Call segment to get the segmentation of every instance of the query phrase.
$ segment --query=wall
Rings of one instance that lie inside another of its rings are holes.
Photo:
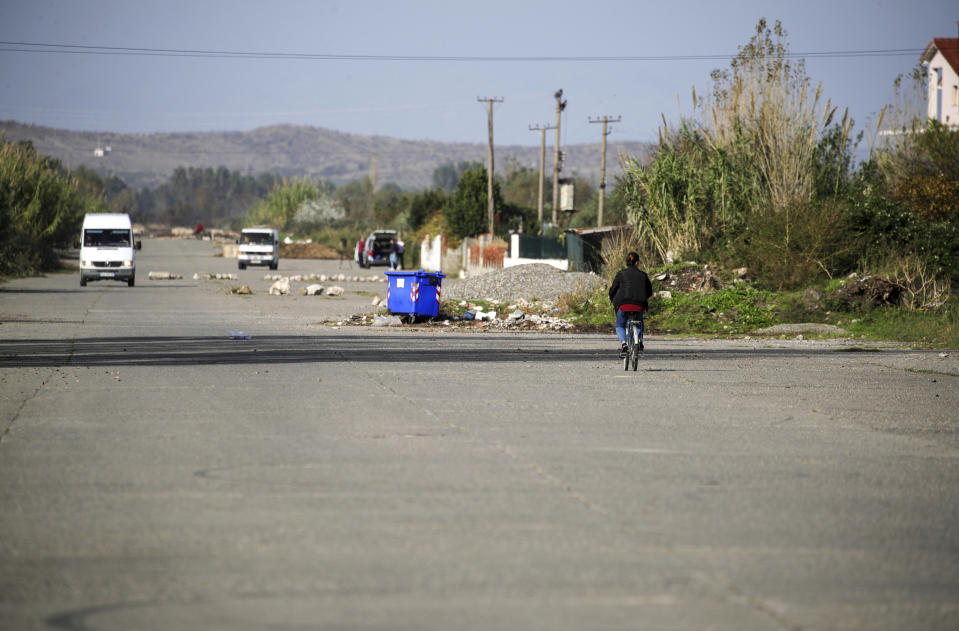
[[[520,248],[521,235],[517,234],[512,234],[510,243],[509,254],[505,259],[503,263],[503,267],[511,267],[517,265],[536,263],[541,263],[550,265],[564,271],[568,271],[569,267],[569,260],[566,258],[541,258],[521,257],[521,246]]]
[[[944,57],[938,50],[928,65],[929,72],[928,101],[928,118],[936,118],[937,112],[937,93],[940,86],[942,91],[942,109],[940,123],[954,127],[959,126],[959,105],[954,100],[955,92],[959,91],[959,76],[948,61]],[[941,86],[937,84],[937,68],[942,70],[942,77]]]

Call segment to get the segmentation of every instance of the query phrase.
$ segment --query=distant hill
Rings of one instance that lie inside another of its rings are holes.
[[[284,125],[263,127],[244,132],[124,134],[109,132],[79,132],[6,121],[0,123],[0,131],[11,141],[30,140],[40,153],[57,158],[72,169],[84,164],[102,174],[116,175],[135,188],[152,188],[167,180],[176,167],[224,167],[245,174],[272,173],[287,176],[312,176],[339,184],[360,179],[369,174],[371,161],[376,156],[378,167],[378,184],[393,182],[405,189],[419,189],[432,186],[433,170],[448,162],[472,161],[486,163],[487,146],[483,144],[404,140],[386,137],[349,134],[315,127]],[[597,143],[562,147],[567,156],[563,175],[577,174],[598,183],[601,145]],[[496,172],[501,173],[510,159],[515,158],[519,165],[539,168],[539,147],[496,146]],[[618,155],[621,150],[637,156],[647,155],[649,143],[614,141],[608,141],[607,160],[608,180],[612,183],[619,170]],[[552,148],[547,149],[547,181],[552,167]]]

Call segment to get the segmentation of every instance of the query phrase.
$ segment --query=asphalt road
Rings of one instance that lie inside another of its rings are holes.
[[[238,273],[256,292],[250,298],[227,294],[232,281],[193,281],[193,272],[235,272],[235,262],[214,257],[209,242],[147,240],[139,257],[137,287],[99,282],[80,289],[76,273],[17,280],[0,288],[0,629],[139,630],[381,629],[385,630],[958,629],[959,620],[959,354],[850,342],[649,339],[639,373],[624,373],[610,336],[382,329],[322,324],[368,308],[372,294],[385,295],[385,284],[345,283],[345,298],[267,296],[263,268]],[[336,272],[339,262],[283,260],[280,273]],[[183,280],[149,281],[150,270],[180,273]],[[251,333],[252,340],[229,340],[230,329]]]

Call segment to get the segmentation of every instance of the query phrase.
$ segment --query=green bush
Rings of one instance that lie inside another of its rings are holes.
[[[792,204],[776,213],[752,214],[743,233],[733,244],[734,256],[756,274],[758,282],[764,286],[777,289],[793,288],[817,282],[843,272],[856,262],[856,249],[851,236],[845,205],[839,202],[828,201],[824,203]]]
[[[860,169],[861,174],[858,184],[848,197],[848,213],[850,229],[856,240],[855,244],[861,259],[872,259],[878,254],[906,256],[912,254],[921,257],[932,273],[959,283],[959,213],[940,217],[924,218],[912,210],[904,201],[895,199],[885,192],[885,181],[879,174],[874,163],[869,162]]]

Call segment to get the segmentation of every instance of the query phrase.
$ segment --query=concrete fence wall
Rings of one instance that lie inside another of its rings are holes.
[[[420,243],[420,265],[424,270],[431,271],[441,270],[449,276],[477,276],[502,268],[506,266],[508,248],[504,241],[484,235],[474,239],[464,239],[459,247],[451,248],[446,245],[440,235],[433,237],[427,235]]]

